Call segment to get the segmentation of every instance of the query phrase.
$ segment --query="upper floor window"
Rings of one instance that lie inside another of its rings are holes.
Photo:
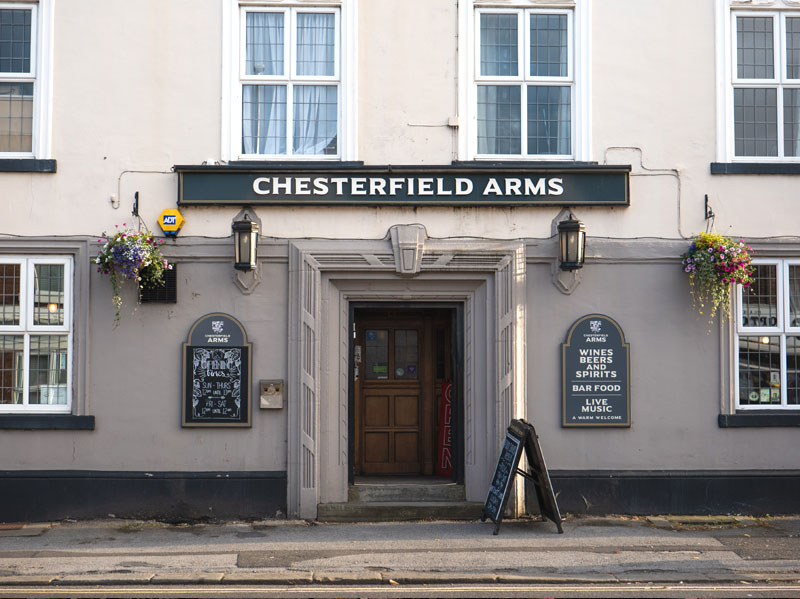
[[[732,51],[730,65],[730,86],[728,132],[732,131],[732,157],[737,158],[780,160],[800,160],[800,12],[732,11],[730,24]]]
[[[39,258],[17,257],[0,257],[0,412],[71,412],[71,354],[72,332],[71,316],[72,306],[72,260],[68,258],[43,257]]]
[[[755,268],[755,281],[749,289],[739,289],[736,344],[737,358],[736,363],[738,387],[737,398],[737,408],[800,409],[800,260],[768,260],[761,259],[753,261]]]
[[[292,7],[249,4],[238,6],[234,67],[236,74],[231,103],[231,159],[341,159],[345,153],[342,146],[344,130],[344,104],[342,50],[342,8],[328,3],[324,6],[304,4]]]
[[[47,127],[47,67],[49,63],[46,41],[42,31],[49,13],[49,0],[37,4],[27,3],[0,3],[0,158],[31,157],[44,157],[48,154]]]
[[[547,159],[571,159],[576,158],[577,128],[581,127],[582,97],[576,66],[575,9],[501,9],[479,8],[475,10],[474,105],[474,156],[481,158],[515,157]]]

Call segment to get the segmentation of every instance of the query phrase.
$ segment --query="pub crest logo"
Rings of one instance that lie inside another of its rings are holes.
[[[602,321],[598,320],[590,320],[589,325],[591,332],[596,334],[601,332],[602,325]]]
[[[212,330],[215,334],[218,334],[223,332],[224,325],[224,321],[218,320],[216,320],[211,322],[211,326]]]

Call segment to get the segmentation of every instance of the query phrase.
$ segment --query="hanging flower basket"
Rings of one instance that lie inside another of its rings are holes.
[[[701,315],[708,304],[710,306],[709,319],[712,321],[718,310],[730,320],[730,295],[733,284],[740,284],[748,288],[753,282],[754,269],[751,264],[751,256],[752,248],[741,240],[737,241],[715,233],[701,233],[693,238],[692,245],[682,257],[683,271],[689,274],[691,295]]]
[[[171,270],[172,266],[162,255],[158,248],[166,242],[154,238],[150,232],[137,232],[114,225],[119,230],[110,235],[104,232],[98,242],[103,244],[98,255],[94,260],[97,265],[98,272],[110,276],[113,290],[112,301],[115,307],[115,328],[120,323],[122,300],[120,293],[122,284],[127,280],[136,281],[139,288],[162,284],[165,270]]]

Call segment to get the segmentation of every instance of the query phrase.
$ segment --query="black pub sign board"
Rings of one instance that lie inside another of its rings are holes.
[[[447,166],[333,166],[282,166],[273,168],[259,168],[247,164],[224,165],[173,166],[178,175],[178,206],[228,205],[315,205],[512,206],[626,206],[630,204],[629,185],[630,167],[592,164],[549,168],[512,166],[455,165]]]
[[[591,314],[578,319],[570,328],[562,348],[562,427],[631,427],[630,381],[630,347],[619,324],[609,317],[599,314]]]
[[[181,414],[182,427],[251,427],[251,404],[250,400],[251,376],[251,344],[247,342],[245,330],[235,318],[223,313],[212,313],[201,318],[191,327],[187,340],[183,345],[183,386]]]
[[[514,480],[518,474],[524,477],[534,485],[541,514],[555,523],[559,533],[563,533],[561,516],[535,429],[531,424],[521,419],[514,419],[509,425],[483,509],[481,520],[491,519],[495,524],[494,535],[498,534],[500,526]],[[527,471],[517,467],[524,450],[528,467]]]

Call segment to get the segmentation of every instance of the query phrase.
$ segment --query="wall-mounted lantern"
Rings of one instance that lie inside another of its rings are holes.
[[[585,227],[583,222],[575,219],[571,212],[569,219],[558,223],[558,228],[560,247],[560,268],[563,270],[575,270],[583,267],[585,246]]]
[[[249,271],[255,269],[257,265],[257,250],[259,231],[259,224],[251,220],[246,213],[241,220],[233,221],[232,228],[234,237],[235,253],[235,258],[234,267],[239,270]]]

